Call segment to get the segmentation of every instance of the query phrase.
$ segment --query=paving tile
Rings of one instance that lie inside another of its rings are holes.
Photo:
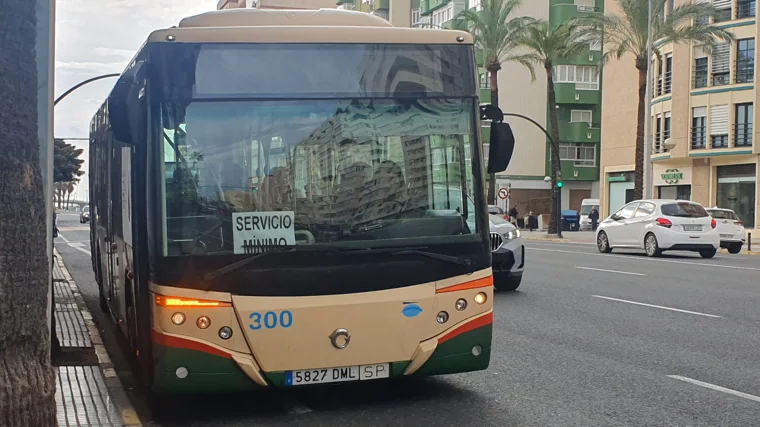
[[[120,415],[116,407],[112,404],[107,391],[102,374],[98,366],[68,366],[57,368],[57,390],[56,395],[57,417],[59,427],[77,427],[118,426],[122,425]]]

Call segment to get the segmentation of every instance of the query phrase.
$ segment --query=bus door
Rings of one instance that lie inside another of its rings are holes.
[[[111,308],[117,320],[123,321],[117,322],[125,334],[127,333],[126,310],[126,303],[124,290],[126,269],[124,256],[125,248],[123,236],[122,185],[122,144],[115,139],[111,139],[110,160],[109,216],[108,239],[108,259],[110,279],[110,292],[112,300]]]

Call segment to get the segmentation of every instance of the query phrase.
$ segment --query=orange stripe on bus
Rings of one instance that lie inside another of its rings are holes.
[[[493,286],[493,276],[489,276],[484,278],[483,278],[440,289],[436,290],[436,293],[444,293],[472,289],[485,287],[489,287]]]
[[[437,340],[439,345],[447,341],[465,333],[484,326],[489,325],[493,323],[493,311],[484,316],[479,317],[458,327],[452,331]]]
[[[186,349],[196,351],[198,351],[216,356],[232,359],[230,354],[211,346],[194,341],[173,336],[166,335],[154,330],[152,332],[152,338],[154,343],[167,347]]]

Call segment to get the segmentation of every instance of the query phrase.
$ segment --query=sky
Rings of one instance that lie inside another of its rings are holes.
[[[57,0],[55,43],[55,97],[82,81],[101,74],[120,73],[152,31],[177,25],[182,18],[215,9],[218,0]],[[89,121],[107,96],[115,82],[115,77],[89,84],[72,93],[56,107],[54,119],[54,135],[58,138],[89,138]],[[71,198],[85,199],[87,195],[88,178],[86,173]],[[84,150],[83,159],[87,160],[88,141],[68,141]],[[88,171],[86,162],[82,170]]]

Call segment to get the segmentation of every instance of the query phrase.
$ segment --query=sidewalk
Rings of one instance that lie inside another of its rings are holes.
[[[58,426],[63,427],[127,426],[132,427],[141,425],[139,420],[111,364],[110,359],[95,325],[76,284],[69,274],[59,253],[55,251],[53,278],[55,305],[56,332],[61,345],[61,353],[54,361],[57,377],[56,400]]]
[[[596,245],[596,233],[591,231],[563,231],[563,238],[558,238],[556,234],[547,234],[546,231],[538,231],[530,232],[523,229],[521,235],[525,241],[539,241],[555,243],[570,243]],[[752,252],[747,251],[747,245],[744,246],[740,254],[747,255],[760,255],[760,233],[753,233],[752,238]],[[729,253],[724,249],[720,249],[721,252]]]

